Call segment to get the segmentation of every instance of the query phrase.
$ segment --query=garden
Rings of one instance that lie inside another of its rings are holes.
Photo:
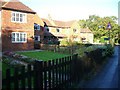
[[[43,61],[45,63],[49,63],[50,61],[50,66],[49,70],[51,70],[53,69],[52,65],[54,65],[53,62],[55,60],[55,62],[54,62],[56,65],[54,67],[58,68],[57,70],[59,73],[58,75],[62,75],[60,73],[65,74],[61,72],[62,69],[65,73],[65,70],[69,70],[68,76],[71,70],[77,75],[79,79],[78,79],[79,81],[83,80],[87,80],[91,78],[90,77],[97,73],[106,62],[107,64],[107,58],[111,56],[114,52],[114,47],[112,45],[108,44],[102,45],[82,44],[76,44],[78,45],[63,47],[58,47],[60,48],[55,50],[57,51],[42,50],[38,51],[28,51],[10,52],[4,52],[3,56],[3,60],[2,69],[3,78],[6,78],[6,71],[7,69],[11,69],[11,74],[15,73],[14,72],[14,68],[19,67],[25,66],[26,68],[30,63],[30,65],[34,65],[35,61],[39,61],[39,62]],[[68,67],[72,67],[70,66],[72,62],[74,63],[73,68],[75,70],[73,70],[68,69]],[[74,57],[73,57],[75,54],[78,56],[74,59]],[[50,75],[45,76],[48,78],[49,76]],[[58,63],[57,62],[57,60],[59,60]],[[72,60],[75,60],[75,62],[73,61]],[[65,61],[68,60],[68,62]],[[68,66],[65,65],[69,64],[68,65]],[[52,79],[54,77],[53,75]],[[57,76],[56,76],[56,77],[60,78]],[[60,65],[58,64],[61,63]],[[50,71],[45,71],[48,72]],[[73,56],[71,57],[69,56]],[[54,70],[53,71],[54,73]],[[64,75],[63,76],[64,78]]]

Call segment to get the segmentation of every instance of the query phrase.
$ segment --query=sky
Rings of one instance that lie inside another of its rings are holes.
[[[52,19],[56,20],[60,20],[67,21],[71,20],[88,19],[89,17],[89,15],[97,15],[101,17],[108,16],[114,16],[118,17],[118,4],[119,0],[18,0],[20,1],[31,8],[33,10],[42,18],[48,18],[48,14],[49,15],[53,18]]]

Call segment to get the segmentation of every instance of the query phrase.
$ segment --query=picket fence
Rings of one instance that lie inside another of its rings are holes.
[[[2,88],[6,90],[14,90],[12,89],[19,90],[27,90],[25,89],[31,90],[35,89],[40,90],[47,90],[61,88],[71,88],[77,81],[78,83],[79,77],[80,76],[77,72],[76,63],[78,55],[76,54],[74,54],[74,55],[63,58],[55,59],[57,60],[41,61],[35,61],[35,63],[33,64],[28,64],[27,67],[23,66],[24,67],[15,68],[14,72],[11,72],[11,69],[7,69],[6,74],[6,79],[5,77],[2,81]]]

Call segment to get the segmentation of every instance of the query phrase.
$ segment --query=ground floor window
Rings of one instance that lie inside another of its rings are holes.
[[[12,43],[23,43],[27,42],[27,33],[23,32],[12,32]]]
[[[40,41],[40,36],[36,36],[35,34],[35,41]]]

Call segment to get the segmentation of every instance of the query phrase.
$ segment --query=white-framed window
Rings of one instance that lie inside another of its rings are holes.
[[[35,35],[35,39],[34,37],[35,41],[40,41],[40,36]]]
[[[11,15],[11,20],[12,22],[25,23],[27,22],[27,14],[26,13],[16,12],[12,12]]]
[[[34,24],[34,30],[40,30],[40,25],[39,25],[35,23]]]
[[[23,43],[27,42],[27,33],[23,32],[12,32],[11,37],[12,43]]]

